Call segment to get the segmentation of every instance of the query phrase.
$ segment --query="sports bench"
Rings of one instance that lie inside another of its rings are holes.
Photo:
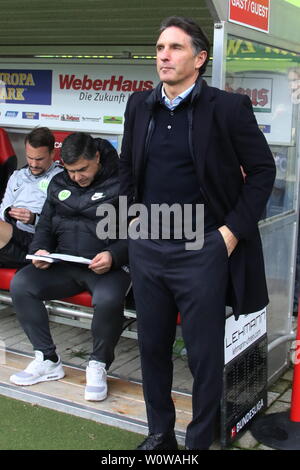
[[[93,310],[91,302],[91,296],[89,292],[85,291],[84,292],[62,300],[45,301],[49,315],[49,319],[55,322],[89,329],[91,324],[93,314]],[[135,327],[136,313],[132,290],[130,290],[125,300],[123,336],[136,339],[137,335]],[[0,303],[7,305],[12,305],[12,301],[10,293],[10,283],[17,269],[13,269],[0,267]],[[7,132],[0,128],[0,165],[3,170],[3,162],[1,162],[1,155],[5,155],[5,160],[7,160],[7,155],[15,155],[7,134]],[[55,138],[55,149],[54,160],[60,160],[60,151],[61,145],[64,140],[71,132],[53,130]],[[16,160],[13,160],[14,166],[11,166],[10,173],[16,168]],[[178,323],[180,323],[179,315],[178,317]]]
[[[49,301],[45,303],[51,320],[59,323],[63,323],[84,328],[90,328],[93,312],[90,293],[86,291],[62,301]],[[0,190],[3,189],[0,199],[1,201],[8,179],[17,166],[17,159],[7,133],[4,129],[0,128]],[[13,269],[0,267],[0,303],[7,305],[12,305],[12,301],[9,290],[11,281],[17,269]],[[126,299],[126,304],[124,312],[124,330],[123,335],[129,337],[136,338],[136,333],[131,326],[135,321],[136,316],[134,306],[132,291],[130,291]],[[60,150],[62,142],[71,132],[61,131],[53,131],[55,138],[55,149],[54,160],[60,160]]]
[[[17,167],[17,158],[14,150],[10,141],[7,133],[4,129],[0,128],[0,201],[2,200],[8,180],[12,173]]]

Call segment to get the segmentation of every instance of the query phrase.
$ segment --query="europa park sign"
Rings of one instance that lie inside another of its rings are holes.
[[[269,33],[270,6],[270,0],[229,0],[229,21],[254,29],[264,32]]]

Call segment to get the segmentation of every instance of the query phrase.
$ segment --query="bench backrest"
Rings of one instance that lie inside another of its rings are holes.
[[[0,128],[0,203],[3,198],[7,183],[9,178],[13,172],[17,167],[17,158],[7,133],[4,129]]]

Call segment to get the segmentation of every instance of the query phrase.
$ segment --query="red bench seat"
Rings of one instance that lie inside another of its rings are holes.
[[[88,307],[92,307],[91,298],[91,296],[89,292],[85,291],[83,292],[75,295],[62,300],[66,302],[71,303],[77,305]],[[16,271],[16,269],[6,268],[0,268],[0,289],[9,291],[11,281]]]
[[[91,308],[92,306],[92,299],[91,295],[88,291],[84,291],[80,293],[75,295],[61,300],[68,303],[80,306]],[[0,268],[0,290],[4,290],[9,291],[11,282],[13,277],[17,270],[9,268]],[[130,305],[130,300],[129,303],[127,298],[126,301],[126,305],[130,308],[134,308],[134,306]],[[178,314],[177,323],[179,326],[180,322],[180,314]]]
[[[9,290],[11,281],[16,271],[16,269],[4,268],[0,268],[0,289],[3,290]]]

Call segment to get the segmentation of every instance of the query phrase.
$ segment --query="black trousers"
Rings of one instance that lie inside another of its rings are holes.
[[[186,444],[187,448],[202,449],[207,448],[212,443],[216,414],[219,407],[222,390],[222,381],[224,354],[225,301],[228,278],[228,258],[226,246],[219,231],[215,230],[206,234],[202,250],[187,251],[183,242],[144,240],[130,240],[129,245],[130,261],[134,295],[137,309],[139,345],[140,349],[144,392],[150,433],[168,432],[175,427],[175,410],[171,395],[173,373],[172,348],[175,339],[177,313],[180,312],[183,338],[186,346],[189,366],[194,379],[192,398],[193,417],[186,431]]]
[[[28,254],[28,248],[33,238],[33,233],[28,232],[18,229],[15,224],[12,224],[13,232],[12,237],[6,245],[0,249],[0,264],[8,268],[18,268],[25,265],[29,263],[26,259],[26,255]]]
[[[11,286],[12,297],[17,316],[34,349],[41,351],[46,355],[54,354],[56,347],[53,342],[49,327],[48,314],[43,302],[45,300],[60,299],[74,295],[87,289],[92,295],[92,302],[94,313],[91,327],[93,342],[93,349],[90,358],[105,363],[108,369],[114,358],[114,350],[122,331],[124,305],[125,297],[131,283],[130,275],[122,270],[113,270],[101,275],[96,274],[85,266],[72,263],[56,263],[46,270],[38,269],[31,264],[18,271],[14,277]]]

